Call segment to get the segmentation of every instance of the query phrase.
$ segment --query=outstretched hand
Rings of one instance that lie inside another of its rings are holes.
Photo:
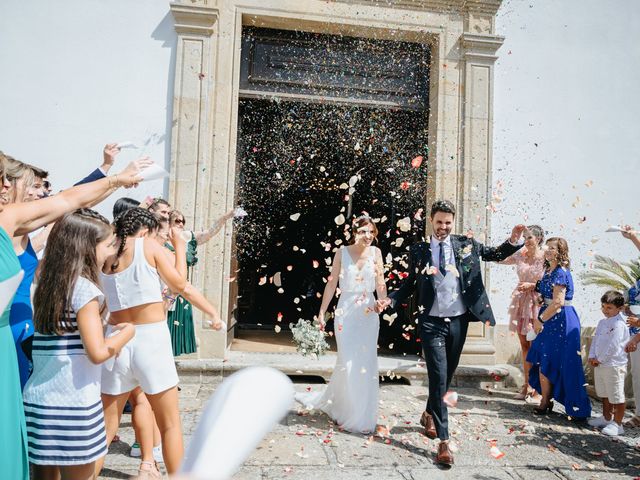
[[[126,188],[135,187],[143,179],[139,172],[151,165],[154,162],[147,157],[143,157],[132,162],[123,170],[116,175],[118,184]]]

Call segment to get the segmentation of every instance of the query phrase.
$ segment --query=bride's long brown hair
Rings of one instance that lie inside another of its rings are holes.
[[[54,225],[47,243],[42,263],[42,270],[34,298],[34,325],[37,332],[48,335],[60,335],[66,332],[73,331],[77,328],[68,324],[68,315],[71,309],[71,300],[77,279],[81,276],[100,286],[99,272],[101,267],[97,264],[96,249],[98,244],[108,238],[114,232],[107,219],[95,211],[88,209],[81,209],[66,215]],[[101,309],[101,313],[107,308],[103,305]]]

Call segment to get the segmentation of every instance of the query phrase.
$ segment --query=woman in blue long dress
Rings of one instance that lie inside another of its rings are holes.
[[[24,276],[19,286],[12,303],[10,313],[10,324],[16,348],[21,386],[23,389],[30,375],[31,367],[31,362],[27,357],[22,347],[22,343],[33,335],[34,331],[33,320],[33,311],[31,301],[31,287],[38,264],[37,256],[27,236],[27,247],[18,257],[21,267],[24,272]]]
[[[534,413],[543,414],[553,411],[553,400],[562,403],[568,416],[575,418],[588,418],[591,413],[591,406],[585,387],[585,379],[581,354],[580,331],[580,320],[575,309],[571,304],[574,292],[573,280],[569,268],[568,244],[563,238],[555,237],[547,240],[545,256],[547,267],[543,277],[538,286],[538,290],[542,295],[544,302],[533,328],[539,333],[530,348],[527,359],[532,365],[529,376],[529,384],[542,395],[540,406],[534,409]]]
[[[33,336],[33,311],[31,303],[31,287],[38,264],[37,256],[28,234],[14,236],[12,243],[24,274],[23,278],[14,297],[10,312],[10,323],[17,355],[21,386],[23,389],[31,370],[31,362],[26,355],[23,349],[23,342]],[[42,187],[36,176],[36,170],[42,172],[41,170],[14,159],[9,162],[6,173],[7,179],[11,185],[8,195],[8,203],[22,203],[35,201],[39,198],[38,193]]]

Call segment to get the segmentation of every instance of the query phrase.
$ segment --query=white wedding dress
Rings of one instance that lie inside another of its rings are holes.
[[[362,268],[358,269],[347,248],[343,247],[339,285],[341,293],[335,314],[335,335],[337,343],[337,361],[328,386],[323,392],[297,393],[295,398],[307,408],[321,410],[331,417],[342,428],[350,432],[363,433],[372,433],[376,430],[379,392],[377,345],[379,326],[379,316],[374,310],[375,302],[374,294],[376,277],[375,270],[375,248],[370,246],[363,254],[368,256]]]

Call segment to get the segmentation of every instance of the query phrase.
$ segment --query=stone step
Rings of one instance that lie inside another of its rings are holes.
[[[333,371],[336,360],[336,354],[330,353],[316,359],[295,353],[265,353],[228,351],[225,359],[195,359],[175,360],[182,383],[197,383],[206,381],[206,377],[225,377],[243,368],[257,365],[275,368],[290,376],[318,377],[328,381]],[[379,375],[392,380],[401,378],[413,385],[427,385],[427,371],[423,360],[417,356],[406,356],[378,356]],[[502,365],[485,366],[469,365],[460,365],[457,369],[451,386],[484,387],[490,384],[505,385],[513,367]]]

